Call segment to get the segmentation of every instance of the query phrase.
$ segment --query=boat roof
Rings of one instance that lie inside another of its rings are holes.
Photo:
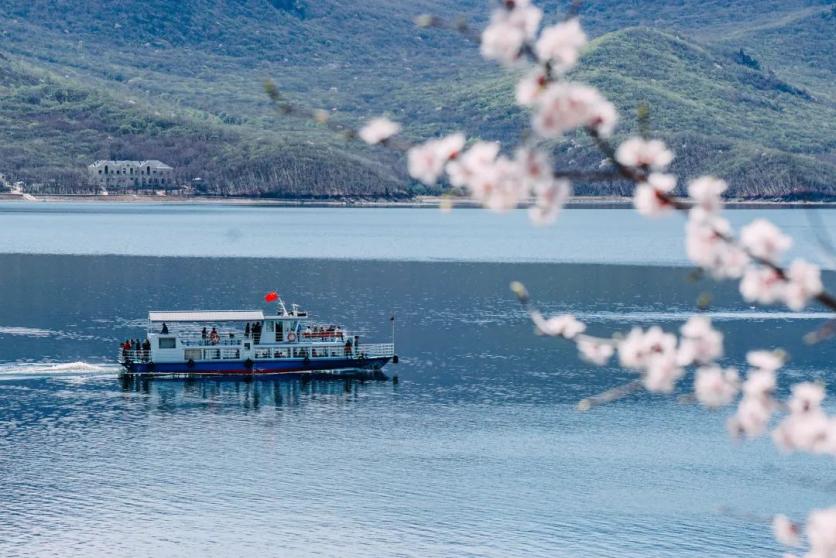
[[[149,322],[209,322],[232,321],[260,321],[264,319],[264,315],[261,310],[235,311],[231,310],[211,311],[155,311],[149,312]]]

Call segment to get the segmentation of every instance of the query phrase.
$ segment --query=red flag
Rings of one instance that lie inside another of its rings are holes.
[[[273,291],[272,291],[268,293],[267,293],[264,298],[266,302],[273,302],[279,299],[279,296],[277,292]]]

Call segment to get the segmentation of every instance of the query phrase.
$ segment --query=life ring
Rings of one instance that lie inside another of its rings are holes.
[[[295,342],[297,338],[296,334],[294,332],[290,332],[289,334],[288,332],[287,338],[288,342]]]

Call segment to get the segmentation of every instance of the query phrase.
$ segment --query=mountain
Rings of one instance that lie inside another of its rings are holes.
[[[273,79],[288,98],[305,105],[329,110],[333,122],[352,126],[383,112],[406,124],[405,135],[419,139],[461,127],[472,135],[515,142],[528,117],[511,103],[512,77],[480,59],[475,44],[450,31],[416,28],[411,19],[422,12],[457,18],[459,12],[477,28],[487,17],[483,0],[415,0],[406,4],[382,0],[351,3],[340,0],[131,0],[115,3],[104,0],[0,0],[0,94],[0,173],[46,189],[72,188],[87,162],[99,158],[158,158],[173,165],[184,182],[200,175],[209,191],[294,196],[399,196],[424,190],[404,176],[402,157],[383,149],[362,147],[312,123],[275,114],[262,90],[264,79]],[[830,5],[810,0],[725,1],[600,0],[583,4],[579,11],[594,40],[576,77],[595,83],[613,98],[625,116],[625,133],[639,103],[651,103],[653,130],[678,148],[680,169],[687,174],[707,168],[733,179],[738,196],[824,197],[832,195],[834,179],[832,60],[824,54],[833,40]],[[598,163],[599,158],[579,136],[555,146],[561,162]],[[581,192],[622,193],[626,184],[578,186]],[[568,2],[549,2],[543,6],[550,15],[564,13]],[[788,33],[801,39],[789,48],[781,43]]]

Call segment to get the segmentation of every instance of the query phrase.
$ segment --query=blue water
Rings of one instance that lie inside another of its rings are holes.
[[[523,280],[544,309],[576,312],[597,334],[657,322],[673,330],[690,314],[700,293],[712,292],[711,312],[728,338],[728,363],[740,365],[746,348],[784,346],[792,357],[781,383],[816,377],[832,383],[833,344],[806,347],[800,337],[834,315],[813,307],[800,313],[744,305],[732,284],[693,279],[688,268],[647,264],[662,261],[676,265],[674,251],[653,254],[641,265],[608,261],[616,251],[602,243],[590,257],[598,263],[525,263],[534,250],[523,241],[526,231],[549,245],[574,245],[585,233],[530,230],[519,215],[502,220],[477,210],[440,215],[428,210],[292,210],[192,208],[107,208],[39,206],[38,211],[0,212],[0,436],[0,556],[764,556],[781,554],[763,519],[777,511],[801,518],[810,508],[834,505],[836,483],[830,458],[779,455],[766,439],[738,446],[727,439],[723,425],[727,411],[710,412],[668,397],[639,394],[585,414],[574,410],[578,400],[631,378],[618,368],[592,368],[579,361],[570,346],[535,336],[506,288],[511,279]],[[121,383],[111,362],[119,339],[139,335],[148,308],[259,307],[261,294],[273,289],[325,319],[353,326],[369,339],[388,340],[390,311],[396,312],[399,364],[387,369],[400,383],[231,381]],[[170,257],[180,247],[189,255],[203,234],[188,232],[184,222],[208,229],[244,231],[234,242],[220,232],[218,257]],[[482,261],[447,261],[445,242],[427,240],[422,252],[419,236],[435,227],[471,246]],[[633,219],[617,210],[567,212],[594,231]],[[815,251],[814,235],[803,212],[766,213],[789,226]],[[319,226],[318,251],[302,255],[280,232],[316,233]],[[488,250],[503,233],[521,239],[517,250]],[[335,241],[351,248],[356,258],[330,259]],[[258,235],[276,240],[274,253],[247,240]],[[239,244],[258,257],[226,257]],[[121,222],[106,235],[94,234],[110,218]],[[124,243],[126,256],[101,255]],[[556,248],[541,259],[563,259]],[[89,239],[73,247],[69,239]]]
[[[650,221],[631,210],[611,209],[570,209],[552,226],[540,228],[532,227],[524,210],[502,215],[480,210],[461,209],[447,214],[434,209],[320,208],[291,208],[238,206],[89,203],[83,204],[55,204],[8,202],[0,204],[0,230],[14,231],[13,235],[0,235],[0,253],[95,254],[178,256],[327,258],[435,261],[554,262],[659,265],[689,265],[684,256],[684,219],[678,215]],[[821,249],[821,238],[836,239],[836,209],[727,210],[727,215],[736,227],[765,215],[797,240],[788,257],[802,256],[829,268],[836,267],[832,252]]]

